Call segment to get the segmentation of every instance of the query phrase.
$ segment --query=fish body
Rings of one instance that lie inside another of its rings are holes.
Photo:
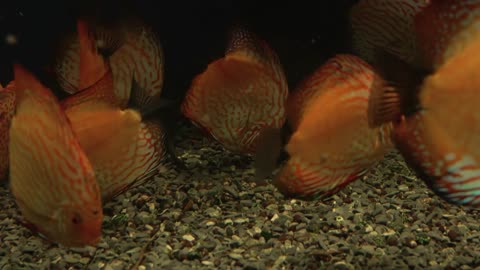
[[[341,54],[328,61],[305,80],[289,99],[290,113],[297,107],[298,112],[293,117],[289,115],[289,120],[297,124],[293,134],[288,143],[286,149],[290,157],[274,180],[274,185],[286,195],[305,198],[315,196],[327,196],[337,191],[344,186],[365,174],[369,168],[383,157],[393,147],[390,139],[391,123],[380,127],[370,128],[368,124],[368,107],[371,88],[376,87],[376,80],[380,79],[371,66],[356,56]]]
[[[350,9],[350,21],[352,32],[352,45],[355,53],[371,64],[375,63],[376,59],[375,50],[382,49],[411,64],[419,64],[418,46],[415,33],[415,19],[416,15],[428,6],[432,0],[361,0]]]
[[[480,205],[480,113],[479,109],[480,99],[478,92],[480,85],[480,77],[478,73],[480,69],[480,58],[476,57],[480,46],[480,34],[467,44],[463,50],[448,58],[434,73],[426,75],[420,82],[411,83],[406,80],[390,80],[396,91],[374,96],[381,97],[372,102],[373,106],[400,107],[396,116],[390,117],[394,124],[393,138],[395,143],[407,162],[427,184],[435,192],[441,197],[454,204],[476,206]],[[374,123],[385,123],[379,119],[383,116],[377,114],[373,116]],[[399,74],[396,70],[392,69],[385,74]],[[409,71],[414,75],[415,70]],[[398,63],[395,67],[402,66]]]
[[[107,75],[86,89],[71,96],[62,102],[63,107],[82,148],[91,162],[101,191],[102,197],[104,201],[111,199],[128,188],[138,185],[151,178],[157,173],[157,169],[165,156],[164,145],[164,132],[159,122],[142,119],[142,115],[136,109],[124,108],[124,105],[98,94],[103,93],[112,93],[115,86],[107,70]],[[94,81],[95,74],[80,72],[79,81]],[[79,22],[79,40],[83,41],[87,30],[81,28],[85,26],[84,22]],[[95,63],[84,61],[85,55],[81,54],[80,63],[87,62],[86,66],[81,66],[80,71],[93,67]],[[144,104],[138,104],[152,106],[151,100],[157,100],[153,98],[143,98]],[[121,63],[128,66],[132,63]],[[91,40],[83,43],[88,44]]]
[[[98,51],[103,48],[115,48],[111,55],[107,57],[112,79],[113,88],[113,95],[122,108],[126,108],[130,99],[134,99],[134,103],[143,106],[149,99],[160,96],[163,85],[164,61],[163,51],[158,37],[149,26],[137,20],[127,22],[128,26],[122,28],[122,37],[118,38],[118,32],[108,28],[99,28],[99,30],[93,30],[97,37],[94,44]],[[80,51],[82,43],[80,39],[76,36],[71,36],[64,39],[56,61],[54,69],[60,85],[64,90],[71,94],[83,91],[87,87],[93,85],[92,83],[83,87],[79,83]],[[98,72],[95,80],[90,81],[98,81],[105,76],[105,72]],[[131,97],[132,87],[137,89],[136,94]]]
[[[82,103],[66,111],[68,117],[83,149],[93,166],[100,188],[103,200],[107,201],[129,188],[136,186],[151,178],[156,174],[165,154],[164,147],[164,133],[160,124],[154,121],[142,121],[141,115],[137,111],[130,109],[122,110],[105,103],[95,101]]]
[[[288,95],[288,87],[284,73],[277,56],[267,44],[252,33],[242,28],[236,28],[232,33],[229,46],[224,57],[209,64],[206,70],[194,79],[181,106],[182,113],[195,124],[205,130],[226,148],[235,152],[255,154],[258,142],[257,138],[261,132],[269,128],[281,128],[286,120],[285,109],[286,102]]]
[[[82,90],[62,100],[62,108],[67,109],[76,105],[93,100],[99,100],[123,107],[129,102],[120,98],[114,92],[113,76],[109,64],[94,48],[95,42],[89,34],[89,29],[87,23],[80,19],[77,24],[77,28],[79,44],[78,61],[73,62],[79,66],[75,71],[78,71],[77,75],[76,86]],[[60,84],[62,84],[63,80],[59,80]]]
[[[415,28],[417,41],[420,53],[423,57],[423,66],[430,67],[435,69],[441,66],[448,58],[465,49],[471,39],[478,35],[478,30],[480,27],[480,1],[476,0],[466,1],[444,0],[431,0],[430,4],[415,16]]]
[[[15,95],[16,88],[15,83],[16,82],[12,81],[4,88],[0,87],[0,135],[1,133],[0,142],[0,180],[6,180],[7,178],[9,166],[9,153],[8,149],[9,145],[9,129],[15,110],[16,93]]]
[[[49,239],[66,246],[74,246],[95,245],[101,236],[101,227],[103,216],[100,192],[91,163],[80,146],[67,118],[54,95],[31,74],[17,63],[14,67],[16,90],[16,107],[9,132],[10,186],[23,217]]]

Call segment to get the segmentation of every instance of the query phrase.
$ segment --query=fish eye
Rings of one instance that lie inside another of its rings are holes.
[[[94,210],[93,213],[93,215],[98,215],[99,213],[99,211],[98,210]]]
[[[78,213],[74,213],[74,214],[71,220],[73,224],[76,224],[77,225],[82,223],[82,218]]]

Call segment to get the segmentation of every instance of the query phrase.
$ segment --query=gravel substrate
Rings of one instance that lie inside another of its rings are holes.
[[[44,241],[19,224],[19,213],[8,189],[0,186],[0,269],[193,269],[207,268],[232,269],[473,269],[480,265],[480,228],[478,211],[450,205],[437,197],[412,175],[398,155],[391,155],[362,180],[357,181],[325,201],[306,201],[286,199],[271,185],[256,187],[252,181],[253,173],[251,158],[229,153],[186,123],[179,131],[177,138],[177,152],[189,169],[180,171],[169,165],[161,169],[159,176],[141,187],[131,190],[106,204],[103,237],[97,248],[67,249]]]

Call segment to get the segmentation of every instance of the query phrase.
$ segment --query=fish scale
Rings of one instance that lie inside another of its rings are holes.
[[[370,63],[375,62],[376,49],[383,49],[407,62],[416,64],[418,60],[417,45],[415,37],[415,30],[414,19],[416,15],[427,6],[433,0],[361,0],[353,6],[350,12],[350,20],[352,31],[353,50],[361,57]]]
[[[181,107],[182,113],[194,123],[208,131],[211,136],[221,143],[226,148],[232,151],[247,153],[254,153],[256,148],[256,139],[259,133],[266,127],[273,127],[280,128],[285,123],[285,105],[288,94],[288,88],[284,72],[276,55],[267,44],[252,33],[240,28],[236,28],[231,35],[231,39],[224,58],[219,59],[209,65],[205,71],[194,78]]]
[[[337,191],[349,183],[363,176],[371,166],[383,158],[384,154],[392,150],[393,146],[390,139],[392,125],[387,124],[378,128],[369,128],[367,114],[371,88],[375,80],[379,79],[372,69],[366,62],[355,56],[342,54],[330,59],[304,80],[289,99],[289,122],[298,123],[291,138],[286,147],[290,158],[282,168],[274,180],[274,184],[286,195],[298,197],[327,196]]]

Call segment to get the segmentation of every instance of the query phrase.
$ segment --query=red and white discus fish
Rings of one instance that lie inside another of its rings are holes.
[[[139,111],[128,108],[122,108],[122,104],[115,103],[105,96],[99,96],[98,93],[113,93],[114,86],[111,76],[103,76],[100,80],[84,90],[73,95],[64,100],[62,104],[82,147],[94,168],[96,177],[99,184],[103,200],[108,200],[129,188],[140,184],[156,175],[165,155],[164,145],[165,141],[164,131],[159,122],[152,120],[143,121]],[[96,54],[88,44],[93,44],[92,38],[88,34],[87,26],[83,21],[79,21],[78,28],[81,52],[79,81],[94,82],[97,74],[108,74],[108,65],[99,65],[103,60],[100,55]],[[144,96],[143,103],[146,107],[155,106],[151,100],[158,100],[154,97]],[[99,68],[97,73],[81,72],[97,66],[104,67],[103,71]],[[122,63],[126,66],[131,63]]]
[[[276,54],[265,42],[252,33],[239,27],[232,31],[229,45],[223,58],[219,59],[208,65],[207,69],[196,77],[188,91],[181,107],[183,114],[194,123],[205,130],[226,148],[232,151],[251,154],[255,153],[259,144],[259,138],[269,138],[263,134],[278,130],[283,126],[286,118],[285,107],[288,94],[288,86],[284,72]]]
[[[418,51],[415,33],[415,16],[422,10],[430,4],[431,0],[361,0],[351,8],[350,15],[350,20],[352,32],[352,39],[354,52],[371,64],[375,62],[375,51],[380,48],[400,58],[409,63],[416,64],[418,61]]]
[[[66,246],[74,246],[95,245],[101,236],[101,228],[103,216],[99,186],[96,181],[92,166],[80,145],[69,123],[55,96],[30,73],[20,65],[16,64],[14,70],[16,89],[16,107],[9,132],[10,185],[14,196],[22,214],[28,223],[49,239]]]
[[[134,103],[141,107],[145,105],[155,97],[160,97],[163,85],[164,63],[163,49],[157,36],[149,26],[137,19],[132,19],[120,24],[121,30],[115,31],[112,29],[100,28],[91,30],[96,38],[94,46],[98,49],[108,49],[111,47],[115,49],[112,54],[108,57],[108,63],[110,67],[113,80],[113,84],[114,96],[121,106],[121,108],[126,108],[131,95],[132,88],[134,88],[136,94],[132,98]],[[66,91],[72,94],[83,90],[87,87],[94,84],[86,85],[79,81],[79,77],[80,57],[82,40],[75,36],[65,38],[62,49],[59,52],[54,69],[61,87]],[[95,78],[97,82],[105,75],[99,72]]]

